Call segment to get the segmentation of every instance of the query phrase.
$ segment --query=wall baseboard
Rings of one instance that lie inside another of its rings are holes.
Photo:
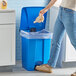
[[[76,62],[63,62],[63,64],[62,68],[76,68]]]
[[[12,72],[13,71],[11,66],[0,66],[0,72]]]

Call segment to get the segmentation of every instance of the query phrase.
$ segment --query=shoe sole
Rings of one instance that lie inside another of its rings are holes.
[[[40,72],[51,73],[53,72],[51,71],[47,71],[39,69],[38,70],[36,66],[35,69],[35,70]]]

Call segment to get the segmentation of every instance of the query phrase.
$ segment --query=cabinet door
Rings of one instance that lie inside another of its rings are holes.
[[[14,65],[15,61],[15,42],[14,44],[15,40],[15,30],[13,29],[16,29],[12,27],[14,26],[6,25],[0,25],[0,66],[2,66],[6,65],[4,66],[8,65],[12,65],[12,62]],[[13,42],[13,43],[12,44],[12,42]]]

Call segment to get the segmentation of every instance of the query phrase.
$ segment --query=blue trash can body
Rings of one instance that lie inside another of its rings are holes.
[[[33,71],[36,65],[46,64],[48,62],[50,55],[51,40],[51,38],[40,38],[42,39],[38,38],[39,39],[35,38],[29,38],[21,36],[22,44],[22,67],[29,71]],[[45,7],[24,7],[22,10],[21,21],[20,30],[27,31],[25,32],[30,32],[31,27],[32,28],[36,28],[37,31],[39,31],[46,28],[45,27],[47,13],[44,15],[45,19],[43,23],[38,23],[34,24],[33,22],[39,14],[39,11]],[[28,34],[27,36],[29,36]]]

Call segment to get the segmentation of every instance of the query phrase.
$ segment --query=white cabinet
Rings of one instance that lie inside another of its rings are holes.
[[[15,23],[15,11],[13,10],[0,10],[0,66],[14,65],[15,65],[15,31],[16,33],[15,28],[16,30]]]

